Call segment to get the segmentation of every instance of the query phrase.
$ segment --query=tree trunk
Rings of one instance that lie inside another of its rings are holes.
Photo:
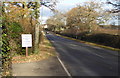
[[[35,28],[35,41],[34,48],[35,46],[34,51],[36,53],[38,53],[39,49],[39,38],[40,40],[39,36],[39,32],[40,34],[39,29],[39,25],[36,25]]]
[[[39,51],[39,45],[40,39],[39,41],[40,37],[40,33],[39,28],[40,30],[38,19],[39,17],[38,8],[39,10],[38,6],[39,6],[38,2],[35,2],[36,6],[35,13],[36,11],[35,15],[36,13],[36,17],[37,23],[35,27],[35,35],[34,48],[34,53],[38,53]]]

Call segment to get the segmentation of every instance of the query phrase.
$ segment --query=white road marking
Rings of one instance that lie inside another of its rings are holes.
[[[50,41],[53,42],[55,41]]]
[[[58,56],[57,57],[63,68],[69,77],[72,78],[72,76],[67,69],[63,63]]]
[[[100,57],[105,58],[103,56],[96,54],[94,54]]]
[[[102,48],[94,46],[93,48],[99,49],[103,49]]]
[[[69,45],[73,46],[77,46],[79,45],[71,44]]]

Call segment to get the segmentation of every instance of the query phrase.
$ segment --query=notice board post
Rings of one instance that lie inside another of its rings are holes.
[[[28,56],[28,47],[32,47],[32,35],[30,34],[22,34],[22,47],[26,47],[26,56]]]
[[[26,56],[28,56],[28,47],[26,47]]]

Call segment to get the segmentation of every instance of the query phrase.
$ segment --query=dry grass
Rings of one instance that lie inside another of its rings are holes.
[[[107,29],[98,27],[97,29],[92,32],[97,33],[102,33],[116,35],[120,35],[120,29],[115,29],[105,28]],[[85,32],[89,30],[85,29],[87,30],[83,29],[84,30],[72,28],[70,29],[68,29],[64,31],[62,31],[62,33],[73,34],[75,35],[81,33],[81,32]]]
[[[99,28],[94,32],[97,33],[103,33],[115,35],[120,35],[120,28],[119,30],[115,29],[109,29]]]
[[[21,55],[13,57],[12,59],[12,63],[22,63],[29,62],[40,61],[46,59],[47,59],[52,56],[56,56],[56,53],[54,48],[50,42],[45,38],[44,42],[41,44],[40,45],[40,52],[37,54],[32,54],[26,57],[27,56],[19,56]]]

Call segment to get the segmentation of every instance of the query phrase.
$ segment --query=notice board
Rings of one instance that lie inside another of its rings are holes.
[[[30,34],[22,34],[22,47],[32,47],[32,35]]]

